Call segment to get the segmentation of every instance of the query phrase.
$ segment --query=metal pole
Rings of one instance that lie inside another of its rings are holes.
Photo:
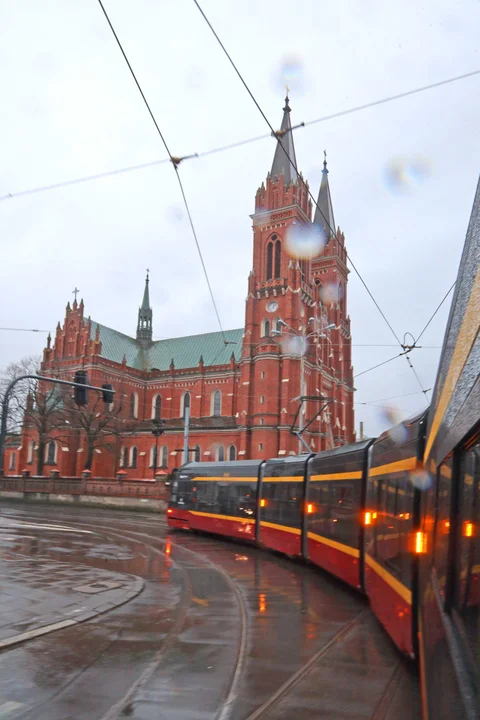
[[[157,469],[158,459],[158,446],[159,436],[157,432],[156,437],[155,453],[154,462],[154,466],[153,477],[155,478],[156,473]]]
[[[301,437],[301,435],[303,428],[303,402],[302,398],[304,394],[304,379],[305,367],[304,356],[306,341],[302,335],[302,343],[300,363],[300,401],[299,424],[298,428],[299,448],[299,454],[303,453],[302,452],[302,446],[306,445]]]
[[[15,378],[8,386],[2,401],[2,413],[0,431],[0,476],[3,475],[4,447],[5,440],[7,429],[7,420],[10,395],[16,383],[26,379],[31,379],[49,382],[54,384],[67,385],[75,387],[79,387],[103,392],[103,388],[72,382],[38,375],[28,374]],[[116,393],[113,389],[109,392]]]
[[[184,424],[185,422],[184,431],[184,462],[189,462],[189,433],[190,411],[190,406],[184,407]]]

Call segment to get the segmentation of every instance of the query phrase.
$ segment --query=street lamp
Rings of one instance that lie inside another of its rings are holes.
[[[152,434],[155,438],[156,442],[155,447],[154,461],[153,476],[155,478],[158,462],[158,442],[159,438],[164,432],[163,423],[161,419],[154,418],[152,422],[153,425],[152,430]]]
[[[322,327],[317,328],[308,333],[299,331],[288,325],[282,318],[277,320],[277,325],[280,325],[280,330],[277,329],[272,331],[272,335],[280,337],[286,335],[302,339],[302,346],[300,350],[300,392],[299,399],[300,403],[299,418],[299,425],[297,433],[299,440],[299,455],[303,449],[308,447],[301,436],[303,429],[302,398],[304,395],[305,373],[305,359],[306,343],[308,339],[312,337],[321,338],[328,338],[327,332],[338,327],[334,323],[330,323]],[[316,317],[310,317],[307,322],[307,326],[318,321]]]

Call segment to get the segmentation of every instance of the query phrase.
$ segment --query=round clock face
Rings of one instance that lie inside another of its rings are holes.
[[[278,308],[278,304],[276,301],[272,301],[267,304],[266,308],[268,312],[275,312]]]

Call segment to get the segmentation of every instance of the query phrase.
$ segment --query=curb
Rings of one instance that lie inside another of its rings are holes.
[[[88,611],[75,618],[49,624],[30,631],[6,638],[0,641],[0,652],[10,648],[24,643],[65,628],[75,626],[99,616],[125,604],[138,595],[144,588],[145,584],[142,579],[136,578],[129,589],[123,595],[121,600],[116,603],[107,603],[96,610]]]

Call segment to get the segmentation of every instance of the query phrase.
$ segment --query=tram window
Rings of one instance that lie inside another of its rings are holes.
[[[326,532],[326,521],[330,516],[330,510],[329,495],[330,483],[326,482],[311,482],[309,486],[309,497],[308,501],[312,506],[313,512],[308,515],[308,527],[309,531],[319,535],[325,536]]]
[[[450,457],[447,461],[440,466],[437,477],[436,514],[434,559],[433,560],[440,592],[444,596],[447,579],[448,557],[449,540],[450,536],[451,510],[451,497],[452,477],[453,457]]]
[[[357,520],[358,516],[357,512],[359,504],[359,487],[355,488],[354,483],[341,483],[336,482],[332,483],[330,495],[331,501],[331,516],[330,521],[326,523],[326,534],[338,541],[347,545],[357,547],[358,545],[358,524]],[[357,505],[357,510],[353,510],[355,501]]]
[[[456,569],[455,606],[463,621],[465,633],[475,659],[478,664],[478,649],[480,645],[480,538],[479,534],[480,512],[480,439],[474,445],[463,453],[460,464],[460,510],[457,529],[458,533],[458,551]]]
[[[263,491],[263,496],[267,502],[266,506],[262,510],[262,519],[268,522],[299,528],[301,516],[301,506],[303,491],[303,484],[301,480],[298,482],[288,482],[274,483],[264,482]]]
[[[333,488],[333,495],[332,502],[333,506],[345,511],[346,510],[351,510],[353,506],[353,489],[351,485],[339,484],[335,484]]]
[[[196,504],[198,511],[205,512],[215,512],[215,507],[217,491],[216,483],[214,482],[203,481],[197,483]]]
[[[182,506],[186,509],[190,504],[192,492],[192,485],[190,481],[178,481],[177,498],[177,502],[179,506]]]

